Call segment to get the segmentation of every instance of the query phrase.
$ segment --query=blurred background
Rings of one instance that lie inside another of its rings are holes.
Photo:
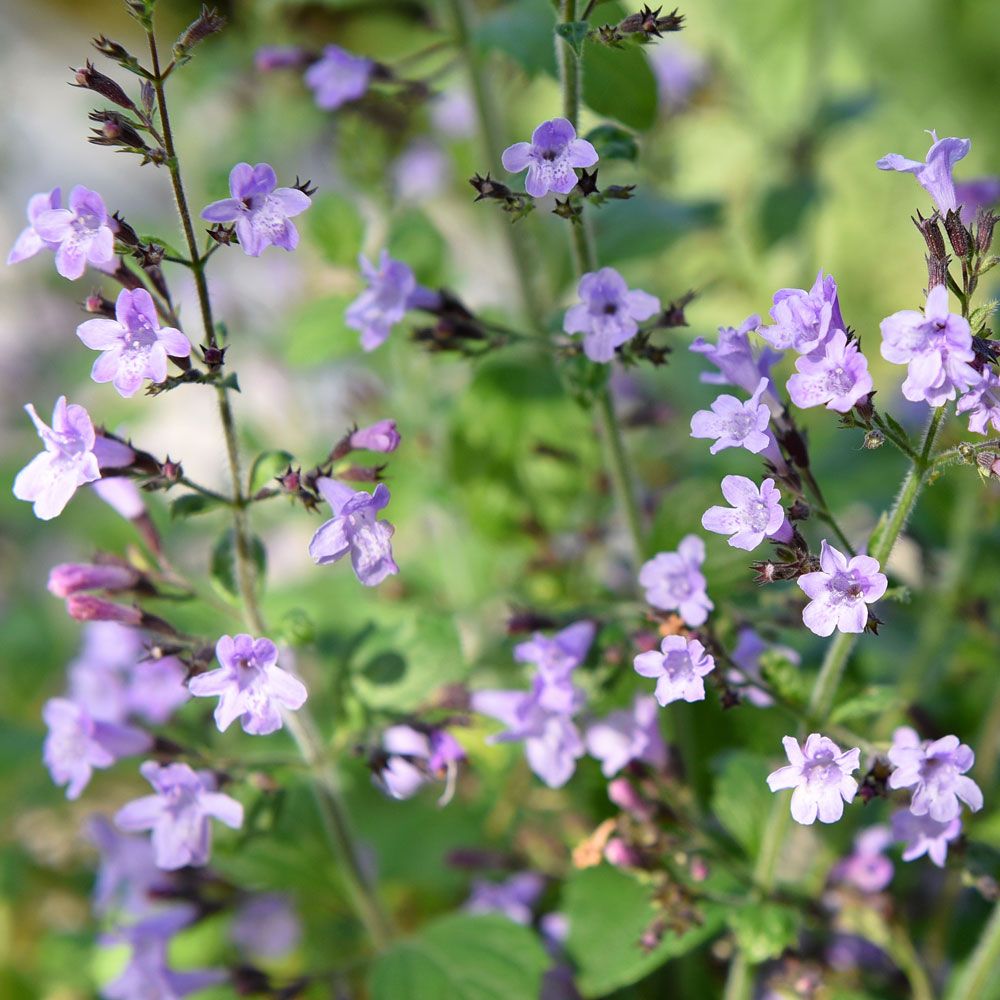
[[[319,520],[276,499],[253,513],[268,552],[266,616],[295,645],[314,705],[347,759],[358,734],[420,706],[444,683],[518,686],[504,624],[512,606],[565,615],[596,610],[628,583],[627,548],[616,520],[591,419],[552,360],[519,348],[475,362],[426,354],[399,328],[378,352],[364,356],[342,313],[360,289],[356,257],[389,248],[428,286],[453,288],[470,306],[516,328],[523,324],[502,213],[473,201],[467,178],[501,166],[485,159],[462,62],[448,45],[424,52],[449,35],[447,6],[414,2],[246,0],[220,5],[231,24],[171,81],[171,110],[189,196],[196,207],[226,196],[228,171],[238,160],[273,163],[283,184],[308,176],[319,188],[294,255],[270,248],[259,260],[222,248],[209,267],[216,312],[227,324],[242,391],[234,400],[246,457],[280,447],[309,467],[353,424],[394,417],[405,440],[388,470],[399,575],[374,592],[359,587],[346,566],[314,568],[306,548]],[[686,434],[690,414],[714,399],[688,341],[767,310],[776,288],[810,286],[820,267],[837,277],[844,318],[859,334],[874,371],[879,403],[915,432],[924,415],[899,397],[900,372],[877,357],[879,319],[923,303],[924,247],[909,218],[929,201],[911,177],[877,172],[874,161],[889,151],[923,159],[931,130],[973,139],[957,180],[1000,173],[1000,120],[995,85],[1000,6],[987,0],[691,1],[684,31],[633,55],[642,65],[588,80],[581,132],[613,119],[636,136],[640,156],[601,165],[601,183],[637,184],[637,198],[605,207],[596,222],[600,259],[666,302],[696,289],[666,368],[631,370],[615,382],[657,549],[672,548],[716,501],[722,472],[756,474],[757,462],[742,452],[721,465]],[[82,632],[44,588],[50,566],[138,545],[130,526],[84,489],[59,519],[43,524],[6,489],[0,492],[0,997],[87,998],[121,963],[120,953],[99,946],[88,904],[95,855],[79,831],[84,820],[141,793],[129,764],[97,775],[81,801],[68,804],[41,766],[42,702],[60,693]],[[976,749],[988,808],[971,829],[977,841],[1000,848],[995,772],[1000,715],[997,687],[997,488],[963,467],[929,489],[892,568],[914,597],[886,607],[884,634],[861,648],[848,681],[855,689],[910,673],[934,731],[957,732]],[[66,86],[100,32],[140,51],[138,31],[117,2],[35,2],[0,6],[0,249],[14,244],[31,194],[81,183],[96,190],[140,232],[180,242],[166,173],[85,141],[95,95]],[[383,801],[358,760],[346,765],[356,821],[402,922],[411,926],[464,900],[471,876],[445,859],[470,844],[518,853],[535,868],[559,875],[570,847],[608,810],[594,761],[561,793],[544,789],[525,771],[519,748],[487,748],[474,728],[463,737],[474,763],[453,804]],[[45,255],[0,271],[0,463],[7,484],[39,446],[22,406],[31,401],[46,420],[61,392],[152,453],[180,460],[193,480],[226,489],[213,394],[198,386],[126,401],[88,379],[92,357],[74,335],[93,274],[70,286]],[[351,956],[357,944],[340,908],[314,887],[336,882],[295,775],[276,831],[218,852],[221,871],[259,889],[291,889],[309,930],[290,971]],[[501,113],[505,146],[560,109],[553,67],[550,6],[541,0],[477,4],[476,46]],[[321,112],[295,72],[262,74],[253,67],[259,45],[332,43],[381,61],[439,94],[430,103]],[[826,410],[805,413],[817,477],[853,537],[863,538],[892,496],[905,465],[888,447],[871,453]],[[724,716],[711,698],[693,715],[699,794],[707,798],[726,747],[773,757],[783,721],[747,711]],[[563,221],[540,211],[519,223],[553,330],[575,295]],[[731,602],[749,620],[785,620],[788,594],[753,589],[741,554],[716,540],[708,542],[708,590],[718,606]],[[207,552],[227,526],[219,513],[171,523],[163,494],[150,494],[147,505],[183,572],[204,577]],[[948,924],[929,930],[929,947],[962,953],[986,909],[950,881]],[[668,984],[711,991],[725,954],[679,971],[670,966],[626,995],[651,996]],[[209,921],[184,939],[177,964],[212,964],[227,947],[225,924]],[[850,841],[848,824],[820,838],[803,831],[803,867],[820,866]],[[159,0],[159,30],[166,44],[197,14],[197,4]],[[204,608],[169,608],[184,626],[214,635],[239,627]],[[902,871],[915,912],[944,890],[936,872]],[[824,644],[792,631],[781,637],[815,669]],[[610,680],[614,657],[600,664],[605,705],[630,700],[630,691]],[[204,738],[205,706],[186,706],[178,731]],[[192,288],[171,272],[183,316],[196,329]],[[235,732],[214,739],[221,753],[240,754],[247,738]],[[623,8],[605,4],[596,19],[614,21]]]

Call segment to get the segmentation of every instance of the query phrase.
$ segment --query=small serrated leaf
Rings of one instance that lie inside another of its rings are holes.
[[[612,124],[604,124],[593,128],[584,138],[594,145],[601,160],[616,159],[635,161],[638,155],[638,145],[633,135],[627,131]]]
[[[213,548],[210,563],[210,574],[213,584],[228,598],[238,597],[239,589],[236,571],[236,550],[235,533],[233,529],[228,529],[219,539]],[[266,550],[261,540],[254,535],[250,540],[251,557],[254,563],[258,582],[264,574],[266,567]]]
[[[590,26],[587,21],[562,22],[556,26],[556,32],[573,50],[578,58],[582,55],[583,44],[590,32]]]
[[[173,500],[170,505],[170,515],[172,519],[186,518],[213,510],[223,505],[223,500],[197,493],[190,493],[179,497]]]
[[[273,480],[287,469],[294,461],[294,456],[289,452],[282,450],[270,450],[261,453],[255,459],[251,468],[248,481],[249,485],[249,494],[252,496],[265,487],[273,484]]]

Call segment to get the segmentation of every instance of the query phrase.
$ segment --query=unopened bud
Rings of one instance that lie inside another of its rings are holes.
[[[957,257],[964,259],[969,256],[971,249],[971,236],[961,220],[959,213],[954,210],[949,210],[945,216],[944,225],[952,248]]]
[[[917,218],[911,220],[924,238],[931,256],[943,259],[947,254],[943,236],[937,222],[937,214],[925,219],[918,211]]]
[[[608,841],[604,849],[604,858],[611,865],[621,868],[641,868],[642,858],[640,852],[620,838],[614,837]]]
[[[389,453],[395,451],[401,441],[401,437],[397,430],[395,420],[387,419],[365,428],[354,431],[348,439],[352,449],[363,449],[383,453]]]
[[[88,60],[82,68],[74,70],[75,86],[85,89],[89,89],[99,94],[108,100],[122,107],[132,111],[136,110],[135,105],[118,83],[95,69],[92,63]]]
[[[882,431],[876,429],[872,429],[866,433],[863,442],[863,447],[868,450],[874,450],[881,447],[885,441],[885,437]]]
[[[108,224],[112,231],[116,240],[129,246],[136,246],[139,242],[139,238],[135,230],[116,212],[110,219]]]
[[[80,622],[97,621],[109,621],[132,627],[139,627],[142,623],[143,615],[140,609],[130,606],[121,605],[87,594],[71,594],[66,601],[67,611],[72,618]]]
[[[855,404],[854,408],[859,417],[867,423],[873,419],[875,412],[873,401],[874,391],[860,398]]]
[[[981,208],[977,216],[975,238],[976,251],[981,255],[988,253],[992,245],[994,229],[998,217],[991,209]]]
[[[180,463],[174,462],[168,458],[160,465],[160,474],[166,481],[171,483],[178,482],[183,476],[183,469]]]
[[[111,318],[115,317],[115,304],[111,301],[105,298],[98,292],[94,292],[87,296],[83,302],[83,308],[88,313]]]
[[[610,801],[620,809],[640,819],[647,819],[651,814],[650,807],[642,798],[631,782],[625,778],[616,778],[608,784],[608,796]]]
[[[68,563],[55,566],[50,572],[47,585],[49,592],[58,597],[65,598],[78,592],[95,590],[114,591],[131,590],[141,579],[139,572],[130,566],[118,563],[98,564],[76,564]]]
[[[257,50],[254,56],[254,64],[256,69],[261,72],[266,72],[283,69],[303,69],[316,59],[315,55],[300,46],[263,46]]]
[[[179,37],[174,47],[174,57],[183,57],[191,49],[200,42],[211,35],[218,32],[225,26],[226,20],[218,11],[203,4],[198,18],[188,26],[184,33]]]

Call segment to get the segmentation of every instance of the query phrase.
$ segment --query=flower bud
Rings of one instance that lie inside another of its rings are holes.
[[[183,469],[180,463],[172,461],[168,457],[160,466],[160,474],[165,481],[172,483],[179,481],[183,475]]]
[[[954,210],[949,210],[945,217],[944,225],[952,248],[957,257],[964,259],[969,256],[971,249],[971,237],[961,220],[959,213]]]
[[[363,449],[376,452],[387,453],[395,451],[401,441],[401,437],[397,430],[395,420],[386,419],[368,427],[354,431],[350,436],[349,441],[352,449]]]
[[[623,811],[641,819],[650,818],[650,806],[644,801],[630,781],[625,778],[616,778],[608,784],[608,796],[611,802]]]
[[[198,18],[188,26],[184,33],[178,38],[174,46],[174,56],[179,59],[186,57],[190,49],[209,36],[220,31],[225,26],[226,20],[218,11],[203,4]]]
[[[121,605],[87,594],[71,594],[66,601],[67,611],[72,618],[80,622],[97,621],[109,621],[132,627],[141,626],[144,616],[139,608]]]
[[[302,69],[315,60],[316,56],[300,46],[263,46],[256,51],[254,58],[254,64],[256,69],[261,72],[266,72],[283,69]]]
[[[983,255],[989,252],[992,245],[994,229],[998,216],[990,209],[982,208],[977,215],[975,237],[976,252]]]
[[[911,220],[924,238],[931,256],[944,259],[947,255],[943,236],[937,222],[936,214],[926,219],[918,211],[916,219]]]
[[[65,598],[78,592],[95,590],[120,591],[132,589],[138,584],[141,578],[139,572],[132,567],[118,563],[98,564],[78,564],[68,563],[55,566],[50,572],[47,585],[49,592],[58,597]]]
[[[83,304],[83,308],[87,313],[94,314],[110,318],[114,318],[115,314],[115,303],[105,298],[98,292],[93,292],[84,299]]]
[[[106,99],[128,110],[136,110],[135,105],[118,83],[95,69],[92,63],[88,60],[82,68],[74,70],[75,83],[72,85],[85,89],[89,89],[98,93]]]
[[[613,866],[621,868],[637,868],[642,866],[642,856],[636,849],[618,837],[609,840],[604,850],[604,856],[606,861]]]

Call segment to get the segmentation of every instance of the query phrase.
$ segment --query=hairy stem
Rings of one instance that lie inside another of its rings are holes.
[[[952,987],[946,994],[947,1000],[977,1000],[986,995],[988,984],[995,974],[1000,960],[1000,903],[994,909],[971,956],[958,975]]]
[[[326,836],[342,868],[341,872],[359,917],[376,948],[382,949],[391,937],[391,926],[362,862],[341,795],[333,762],[326,758],[322,740],[308,708],[304,706],[297,713],[285,712],[284,721],[311,773],[313,790]],[[236,578],[246,624],[257,636],[267,632],[257,595],[257,576],[252,551],[252,536],[246,509],[248,500],[243,487],[237,430],[227,390],[219,385],[216,390],[233,494],[229,500],[233,521]],[[178,213],[190,256],[190,266],[195,278],[206,345],[217,346],[204,264],[208,256],[200,257],[192,218],[182,181],[170,123],[164,85],[165,75],[161,73],[155,36],[149,31],[147,35],[153,70],[153,80],[161,121],[163,143]]]

